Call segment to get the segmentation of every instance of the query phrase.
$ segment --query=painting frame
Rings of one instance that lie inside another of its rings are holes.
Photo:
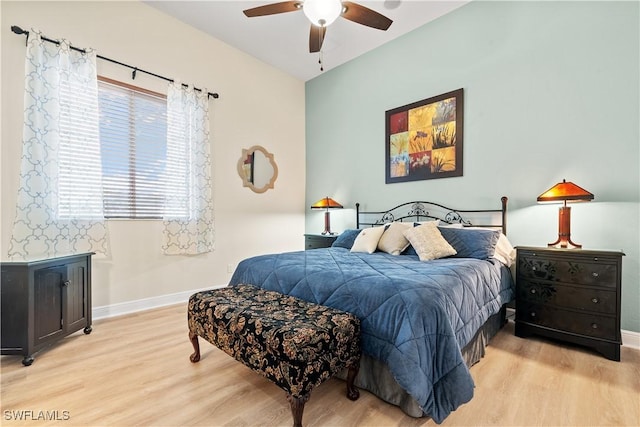
[[[464,109],[464,89],[460,88],[449,92],[389,110],[385,111],[385,184],[463,176],[463,131]]]

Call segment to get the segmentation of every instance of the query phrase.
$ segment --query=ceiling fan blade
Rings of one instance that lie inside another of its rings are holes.
[[[301,9],[302,5],[301,1],[283,1],[285,2],[274,3],[245,10],[242,12],[248,17],[253,17],[277,14],[296,11]]]
[[[323,43],[326,32],[327,27],[320,27],[313,25],[311,25],[309,40],[309,49],[310,53],[320,52]]]
[[[348,1],[343,1],[342,3],[345,9],[341,16],[352,21],[363,25],[381,30],[387,30],[393,21],[385,16],[375,11],[361,5]]]

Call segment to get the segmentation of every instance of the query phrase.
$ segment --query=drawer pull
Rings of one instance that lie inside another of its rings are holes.
[[[591,325],[592,329],[598,329],[598,324],[596,323],[592,323]]]
[[[598,261],[598,258],[596,257],[594,257],[594,261]]]
[[[536,294],[536,290],[535,289],[531,289],[530,292],[532,294]]]
[[[536,317],[536,313],[535,312],[531,312],[530,315],[533,319],[534,318]]]
[[[591,299],[592,303],[596,304],[599,303],[599,299],[596,297],[595,297]]]
[[[595,279],[596,278],[600,275],[596,272],[593,272],[592,275]]]
[[[537,271],[537,268],[536,267],[532,267],[532,271]]]

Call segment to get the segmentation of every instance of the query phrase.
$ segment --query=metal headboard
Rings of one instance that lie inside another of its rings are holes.
[[[502,196],[501,201],[501,209],[459,210],[450,208],[436,203],[425,201],[417,201],[407,202],[385,211],[360,211],[360,203],[356,203],[356,224],[357,228],[380,225],[396,221],[412,221],[417,222],[427,220],[438,220],[451,224],[460,224],[464,226],[485,227],[501,227],[503,234],[507,234],[507,196]]]

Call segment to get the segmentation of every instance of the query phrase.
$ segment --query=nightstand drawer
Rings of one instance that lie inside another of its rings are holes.
[[[549,306],[534,304],[520,301],[516,311],[516,320],[530,323],[567,332],[593,337],[613,340],[620,335],[620,329],[616,330],[616,321],[615,317],[600,316],[587,313],[571,312],[553,307]]]
[[[330,247],[337,238],[337,235],[305,234],[305,250],[314,249],[325,248]]]
[[[520,280],[518,288],[518,299],[527,302],[536,304],[549,304],[566,308],[615,315],[617,306],[617,294],[615,290],[611,290],[574,286],[560,285],[553,282],[526,280]]]
[[[518,268],[518,274],[524,278],[598,286],[609,287],[616,288],[618,269],[616,264],[602,261],[598,261],[598,257],[574,257],[570,259],[559,257],[540,256],[536,253],[526,253],[519,257]]]

